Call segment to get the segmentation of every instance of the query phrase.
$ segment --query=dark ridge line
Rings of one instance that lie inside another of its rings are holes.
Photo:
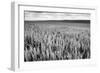
[[[33,21],[29,20],[31,21],[28,20],[23,21],[26,23],[31,22],[51,22],[49,21],[54,22],[68,22],[75,23],[73,22],[78,23],[90,23],[90,20],[45,20]]]

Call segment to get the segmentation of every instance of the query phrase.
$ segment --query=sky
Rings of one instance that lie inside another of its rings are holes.
[[[56,12],[49,12],[35,11],[24,11],[24,20],[29,21],[35,21],[42,20],[40,21],[45,20],[90,20],[90,14],[86,13],[71,13],[65,12],[67,13],[63,12],[65,13],[58,12],[60,13]]]

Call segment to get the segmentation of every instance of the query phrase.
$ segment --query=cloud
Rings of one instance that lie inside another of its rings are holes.
[[[60,13],[50,12],[39,12],[31,11],[33,12],[29,11],[25,11],[24,15],[25,14],[24,18],[25,16],[25,20],[35,21],[40,20],[90,20],[90,14],[84,13],[66,13],[68,12],[64,13]]]

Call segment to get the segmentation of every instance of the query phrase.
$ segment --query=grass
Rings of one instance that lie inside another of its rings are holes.
[[[56,26],[58,25],[51,25],[47,26],[46,24],[42,25],[36,24],[33,23],[33,24],[26,23],[24,27],[24,60],[25,62],[34,61],[38,61],[55,60],[64,60],[81,59],[89,59],[90,57],[91,52],[90,51],[90,28],[75,27],[71,26],[60,25]]]

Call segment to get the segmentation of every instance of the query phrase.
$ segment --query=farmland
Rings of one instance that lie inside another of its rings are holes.
[[[83,59],[90,59],[91,55],[90,44],[90,23],[88,22],[75,22],[59,21],[42,21],[44,22],[40,21],[38,22],[33,21],[35,22],[29,21],[25,21],[24,24],[24,60],[25,62],[38,61],[56,60],[66,60]]]

